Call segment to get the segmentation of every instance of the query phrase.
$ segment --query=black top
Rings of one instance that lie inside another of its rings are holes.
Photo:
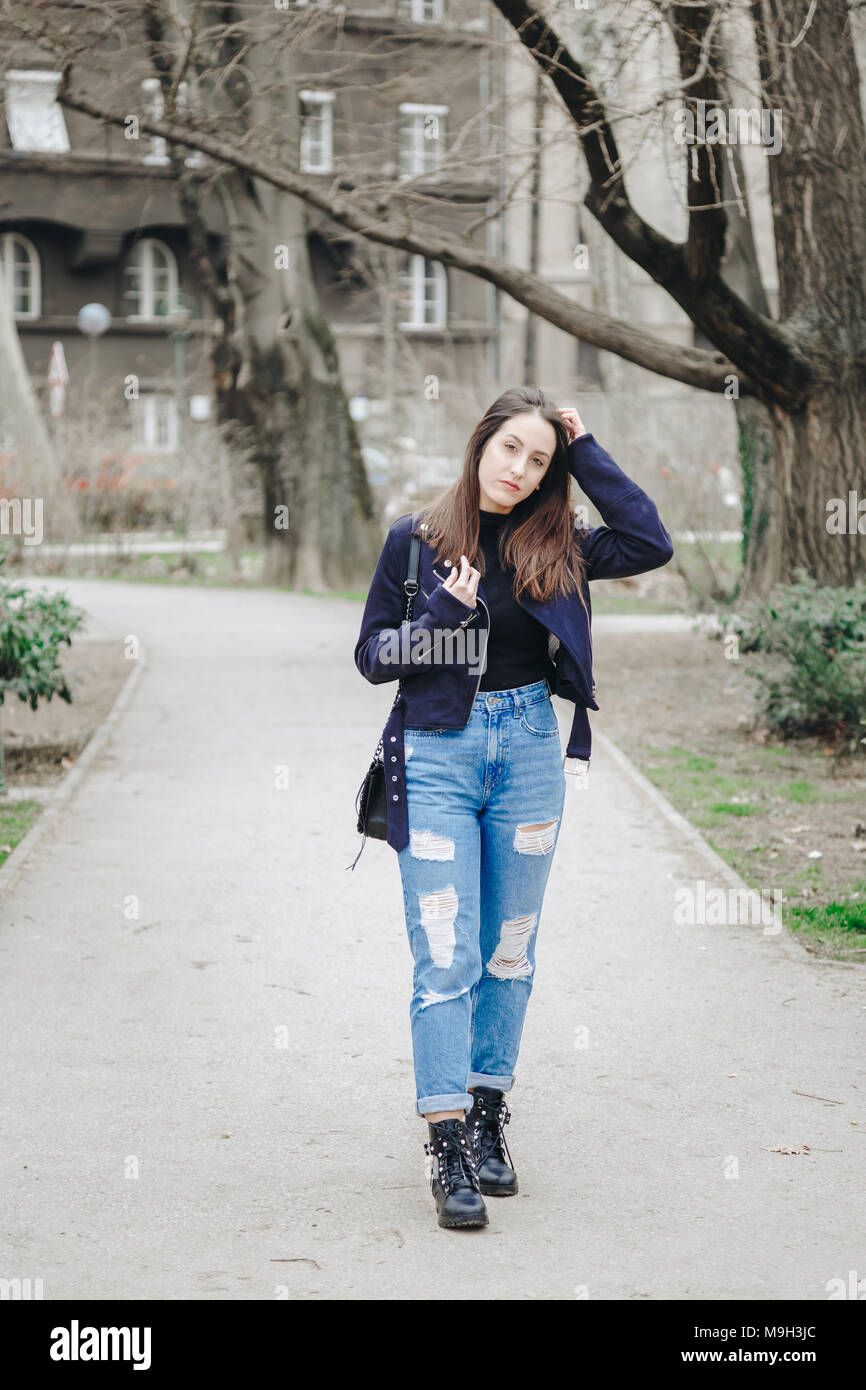
[[[500,530],[508,515],[480,509],[480,546],[484,555],[486,568],[482,579],[486,601],[490,612],[490,637],[488,642],[486,668],[481,678],[479,691],[503,690],[522,686],[550,677],[552,668],[548,653],[548,631],[541,623],[520,606],[513,594],[514,569],[510,567],[504,572],[500,566],[497,549]]]

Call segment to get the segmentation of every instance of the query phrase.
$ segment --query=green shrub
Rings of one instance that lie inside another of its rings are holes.
[[[837,751],[863,754],[866,749],[866,581],[849,588],[821,587],[804,572],[799,570],[792,585],[775,590],[768,599],[744,603],[736,614],[718,614],[723,627],[737,634],[740,652],[760,654],[761,663],[750,671],[760,684],[759,703],[768,727],[783,738],[814,736],[832,744]]]
[[[71,646],[71,634],[85,619],[86,613],[61,594],[43,595],[32,593],[26,587],[0,578],[0,705],[7,694],[14,695],[37,710],[39,700],[50,700],[55,694],[70,704],[72,696],[58,661],[61,642]],[[0,553],[0,566],[5,563],[6,555]]]

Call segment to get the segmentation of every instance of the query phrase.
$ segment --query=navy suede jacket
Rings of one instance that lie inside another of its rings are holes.
[[[388,808],[388,843],[398,852],[409,840],[405,787],[403,726],[452,729],[466,726],[481,679],[477,659],[438,664],[418,658],[434,629],[436,639],[473,623],[489,634],[490,620],[482,577],[477,588],[478,604],[474,611],[443,587],[434,551],[422,540],[418,580],[411,624],[401,638],[412,515],[406,514],[392,524],[371,583],[353,659],[360,673],[375,684],[404,679],[404,687],[382,734]],[[591,434],[583,434],[569,444],[569,468],[584,493],[596,507],[604,524],[594,528],[575,528],[575,539],[584,560],[585,580],[631,576],[660,567],[673,557],[673,545],[653,502],[639,486],[629,479]],[[540,601],[523,594],[518,602],[548,629],[553,670],[550,682],[552,692],[576,704],[565,759],[589,760],[591,743],[587,709],[597,709],[593,677],[589,587],[583,582],[584,609],[577,592]]]

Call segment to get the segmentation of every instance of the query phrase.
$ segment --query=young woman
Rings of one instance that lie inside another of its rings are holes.
[[[638,574],[667,563],[674,551],[654,504],[586,431],[575,408],[558,409],[535,387],[506,390],[489,408],[468,440],[462,476],[418,515],[400,517],[391,528],[370,587],[354,658],[359,671],[374,684],[402,678],[404,686],[383,733],[389,844],[398,852],[408,933],[415,964],[410,1010],[417,1111],[428,1122],[428,1169],[440,1227],[484,1226],[489,1221],[483,1196],[511,1196],[519,1187],[504,1133],[526,1009],[534,977],[536,940],[543,898],[561,824],[566,778],[585,779],[591,750],[587,708],[594,709],[588,580]],[[577,524],[568,493],[572,474],[605,523],[593,529]],[[403,622],[411,534],[423,538],[412,620]],[[576,704],[564,761],[551,692]]]

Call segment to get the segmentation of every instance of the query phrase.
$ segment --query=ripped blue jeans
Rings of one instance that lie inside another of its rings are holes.
[[[557,720],[546,680],[508,690],[478,693],[467,725],[459,730],[405,727],[405,763],[410,842],[398,854],[409,940],[415,962],[410,1017],[418,1114],[470,1108],[473,1099],[467,1088],[478,1084],[510,1091],[535,967],[535,945],[543,898],[561,823],[566,788]]]

